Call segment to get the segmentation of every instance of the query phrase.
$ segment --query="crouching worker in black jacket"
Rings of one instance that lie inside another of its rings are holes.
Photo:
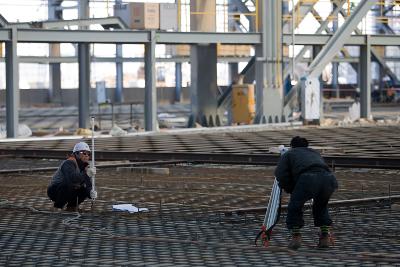
[[[291,231],[292,237],[288,247],[292,249],[298,249],[301,245],[301,236],[300,229],[304,226],[303,213],[303,207],[306,201],[313,199],[313,205],[312,209],[315,227],[320,227],[321,233],[318,248],[328,248],[331,244],[329,228],[332,222],[328,212],[328,202],[332,194],[338,187],[337,180],[318,152],[308,147],[308,143],[307,139],[296,136],[291,141],[291,150],[282,155],[274,174],[279,182],[279,186],[287,192],[291,194],[288,206],[288,211],[286,220],[287,228]]]
[[[67,204],[66,211],[77,211],[79,206],[86,198],[90,197],[90,192],[92,188],[91,177],[96,174],[96,168],[89,168],[90,148],[86,143],[82,142],[75,144],[73,152],[66,160],[62,162],[59,168],[53,176],[49,186],[48,185],[47,193],[49,197],[54,203],[54,207],[62,209]]]

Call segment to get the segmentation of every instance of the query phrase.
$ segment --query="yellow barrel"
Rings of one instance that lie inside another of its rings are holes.
[[[254,84],[237,84],[232,86],[232,117],[233,123],[239,123],[250,124],[254,118],[255,114]]]

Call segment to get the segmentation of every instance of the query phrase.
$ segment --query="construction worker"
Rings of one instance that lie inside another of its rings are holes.
[[[319,248],[327,248],[331,245],[330,228],[332,221],[329,215],[327,206],[330,198],[333,193],[338,187],[337,181],[335,177],[331,172],[321,156],[318,152],[308,147],[308,141],[304,138],[297,136],[292,139],[290,144],[291,148],[281,156],[280,160],[275,170],[275,175],[281,188],[291,195],[288,205],[288,209],[286,221],[287,227],[291,231],[292,239],[288,246],[291,249],[298,249],[301,245],[301,236],[300,229],[304,226],[303,213],[303,207],[306,201],[313,199],[313,205],[312,209],[315,227],[320,227],[320,237],[318,245]]]
[[[53,176],[49,186],[48,185],[47,193],[49,197],[54,203],[55,208],[63,209],[67,204],[66,211],[78,211],[79,206],[86,198],[90,197],[90,192],[92,188],[91,177],[96,174],[96,167],[90,168],[89,165],[89,160],[91,151],[88,145],[84,142],[79,142],[74,146],[72,154],[68,156],[68,158],[62,162],[60,166]]]

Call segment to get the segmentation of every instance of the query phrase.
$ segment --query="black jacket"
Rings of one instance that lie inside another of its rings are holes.
[[[91,191],[92,185],[90,177],[86,173],[85,169],[87,165],[79,160],[72,156],[66,160],[62,162],[62,163],[56,172],[53,176],[49,187],[55,186],[59,186],[61,183],[65,186],[71,186],[75,188],[79,188],[84,187],[89,192]]]
[[[275,170],[275,176],[279,182],[279,186],[287,192],[290,193],[292,192],[295,185],[299,176],[304,173],[308,171],[329,171],[329,168],[321,156],[318,152],[310,148],[302,147],[297,148],[293,148],[281,156],[280,160]]]

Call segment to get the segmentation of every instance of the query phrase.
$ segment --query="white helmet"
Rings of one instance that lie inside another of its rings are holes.
[[[84,142],[80,142],[76,144],[75,145],[73,149],[73,153],[81,151],[89,151],[89,152],[91,151],[89,145]]]

